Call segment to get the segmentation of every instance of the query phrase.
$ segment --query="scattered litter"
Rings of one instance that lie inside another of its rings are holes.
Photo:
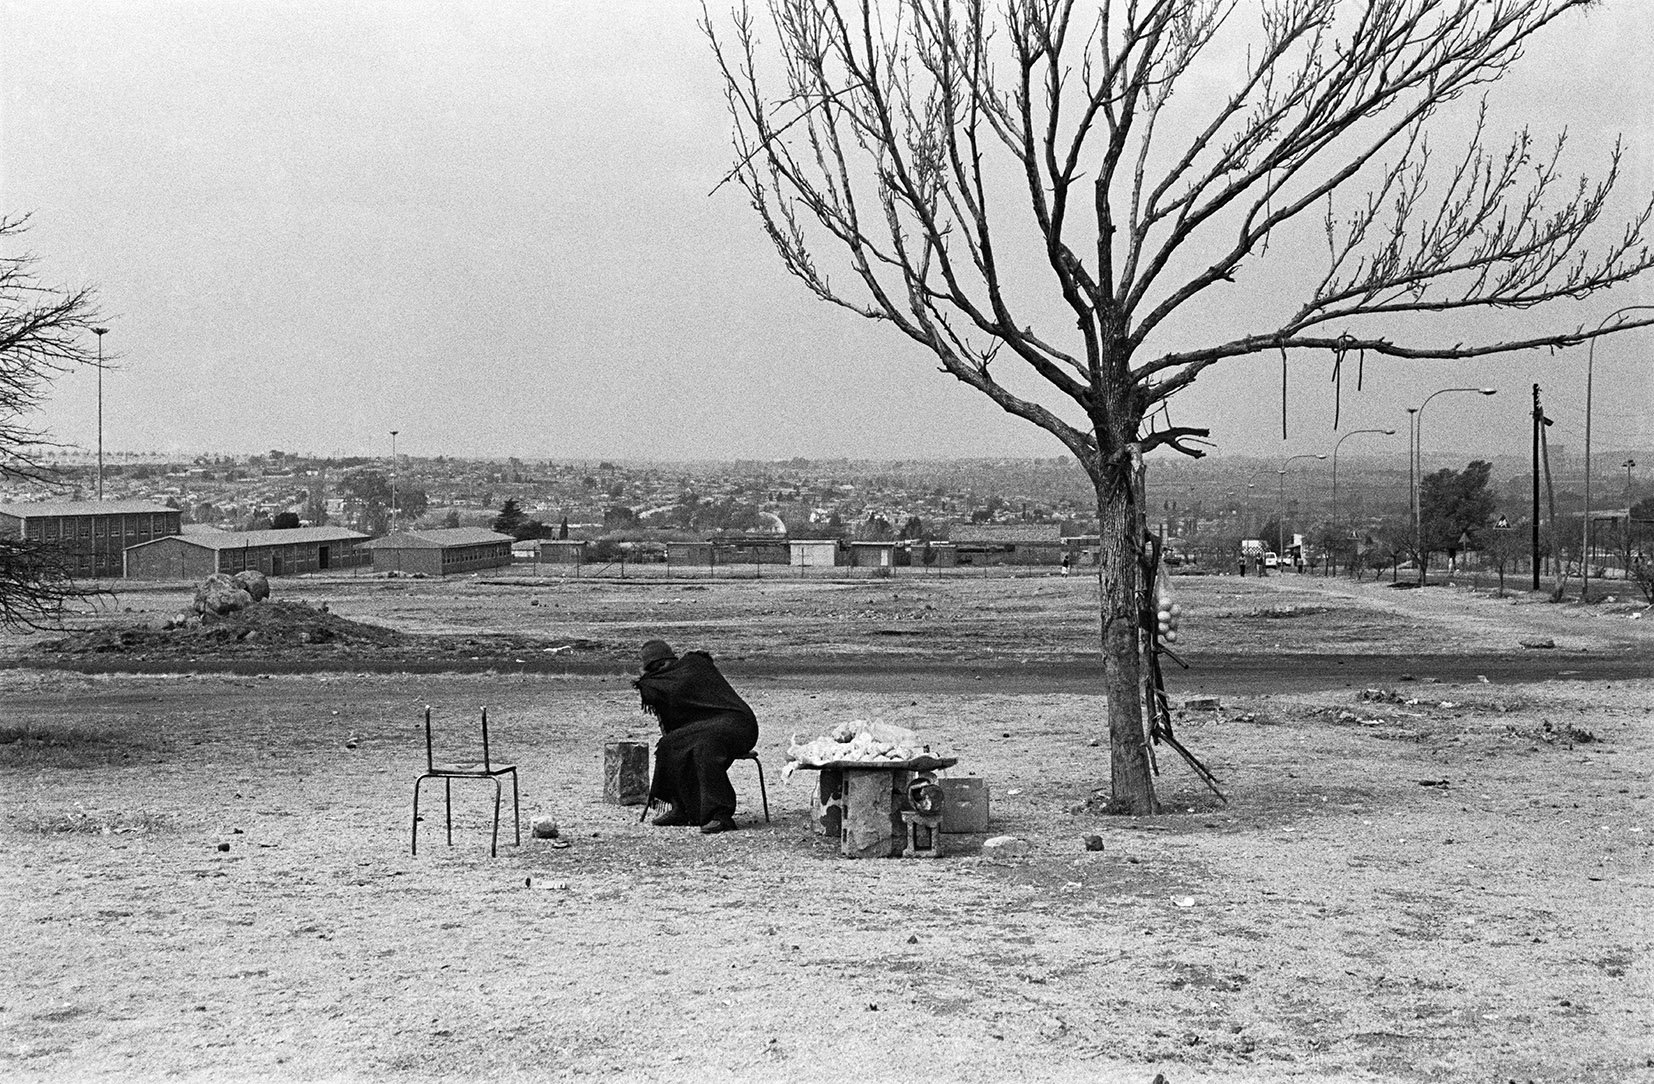
[[[1176,897],[1173,901],[1175,906],[1181,908],[1192,908],[1195,904],[1195,899],[1191,896]]]
[[[1556,645],[1553,639],[1547,638],[1541,639],[1523,639],[1519,640],[1519,644],[1524,648],[1531,649],[1554,649]]]

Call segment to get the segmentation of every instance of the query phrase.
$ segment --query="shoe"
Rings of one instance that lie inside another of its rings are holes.
[[[652,821],[652,825],[665,827],[676,826],[686,826],[692,823],[687,817],[675,810],[671,810],[658,816]]]
[[[734,830],[738,827],[731,817],[725,817],[715,818],[700,827],[701,834],[711,835]]]

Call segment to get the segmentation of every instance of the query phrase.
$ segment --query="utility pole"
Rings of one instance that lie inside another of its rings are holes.
[[[91,329],[97,338],[97,473],[96,477],[97,499],[101,502],[104,496],[103,406],[103,336],[108,333],[108,328],[96,327]]]
[[[1534,383],[1533,389],[1532,434],[1532,480],[1530,552],[1532,568],[1531,590],[1536,591],[1540,590],[1540,552],[1539,548],[1540,514],[1540,450],[1541,426],[1551,424],[1545,417],[1540,402],[1540,384]]]
[[[390,528],[393,533],[397,528],[397,465],[396,440],[399,430],[390,430],[392,452],[391,463],[391,495]]]

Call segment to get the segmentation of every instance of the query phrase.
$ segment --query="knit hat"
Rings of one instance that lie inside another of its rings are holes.
[[[639,654],[642,667],[646,670],[656,662],[677,659],[676,653],[664,640],[652,639],[643,644]]]

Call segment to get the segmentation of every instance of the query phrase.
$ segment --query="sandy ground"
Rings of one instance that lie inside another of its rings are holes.
[[[1162,748],[1164,817],[1098,818],[1085,802],[1107,774],[1097,697],[941,681],[867,693],[821,680],[752,679],[742,685],[761,715],[772,821],[764,823],[752,765],[735,766],[743,830],[719,837],[637,824],[637,810],[601,801],[602,745],[652,734],[622,677],[519,674],[88,675],[19,666],[0,677],[0,908],[13,918],[0,995],[0,1077],[18,1080],[846,1079],[1210,1081],[1269,1080],[1654,1081],[1654,975],[1650,931],[1654,681],[1396,682],[1373,700],[1328,674],[1326,689],[1225,699],[1222,712],[1184,712],[1178,730],[1224,780],[1225,806]],[[351,616],[423,633],[525,633],[629,645],[648,629],[731,656],[950,652],[972,638],[879,635],[896,620],[990,628],[986,649],[1045,656],[1087,650],[1085,584],[1053,579],[847,585],[734,582],[686,593],[677,586],[417,584],[417,592],[305,585]],[[1422,636],[1441,650],[1552,637],[1550,651],[1650,657],[1652,626],[1625,607],[1556,607],[1437,588],[1422,592],[1290,578],[1178,581],[1190,611],[1189,650],[1294,651],[1365,621],[1352,649],[1385,653]],[[808,772],[780,781],[787,737],[870,716],[913,727],[991,785],[994,832],[1028,840],[1027,856],[990,858],[979,836],[950,836],[948,859],[849,862],[808,827]],[[408,854],[411,784],[423,765],[419,704],[431,702],[443,739],[461,740],[486,702],[499,755],[521,766],[525,841],[488,857],[485,788],[456,788],[454,847],[443,845],[439,810]],[[165,590],[117,599],[112,612],[138,622],[172,603]],[[555,815],[572,846],[557,851],[525,834],[532,814]]]

